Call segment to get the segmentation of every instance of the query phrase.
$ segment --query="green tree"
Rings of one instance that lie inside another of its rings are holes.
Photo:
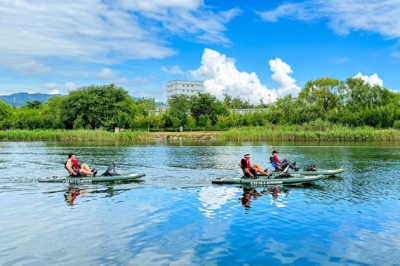
[[[192,116],[188,116],[187,119],[186,127],[190,129],[190,130],[194,130],[193,129],[196,125],[196,121]]]
[[[62,120],[62,109],[63,101],[66,100],[66,96],[53,96],[48,99],[48,103],[43,105],[42,107],[43,111],[43,113],[42,113],[45,125],[46,128],[57,129],[64,129],[64,124]]]
[[[164,121],[161,115],[150,115],[152,116],[148,117],[149,122],[149,126],[152,128],[157,129],[161,129],[163,128],[165,124],[165,119]]]
[[[171,120],[172,124],[174,130],[176,130],[181,126],[181,122],[183,122],[178,118],[174,116],[171,116]]]
[[[20,129],[40,129],[45,128],[45,125],[42,113],[42,110],[38,109],[30,109],[26,107],[22,107],[15,110],[14,115],[14,121],[13,123],[15,128]]]
[[[222,103],[217,100],[216,97],[208,93],[200,93],[196,96],[191,96],[191,113],[200,126],[200,116],[208,116],[210,120],[211,124],[215,124],[217,121],[217,115],[229,115],[229,111],[227,107]]]
[[[150,115],[150,111],[155,110],[156,110],[156,106],[155,99],[151,98],[142,98],[136,102],[136,106],[134,114],[148,116]]]
[[[106,126],[110,126],[110,121],[114,121],[112,127],[119,126],[123,127],[127,125],[118,125],[123,122],[117,118],[123,114],[126,118],[134,115],[132,105],[135,105],[133,100],[124,89],[117,87],[113,84],[100,86],[94,85],[87,87],[83,87],[71,92],[61,104],[62,110],[61,116],[66,129],[70,129],[79,125],[80,127],[93,129]],[[77,123],[74,122],[78,119]]]
[[[314,113],[313,119],[321,118],[322,119],[326,119],[327,113],[331,110],[337,108],[337,105],[340,100],[340,97],[338,93],[341,84],[339,80],[330,78],[323,78],[313,81],[308,81],[305,86],[299,94],[297,101],[297,106],[305,106]]]
[[[211,127],[211,121],[208,115],[200,115],[198,125],[204,128],[203,129],[204,131],[206,127],[207,128]]]
[[[190,112],[190,97],[186,95],[182,94],[177,94],[179,95],[174,95],[170,97],[168,101],[170,115],[176,117],[180,120],[181,120],[182,124],[186,124],[187,120],[187,117]]]
[[[24,105],[28,108],[31,109],[38,109],[44,104],[40,101],[36,100],[34,101],[28,102]]]

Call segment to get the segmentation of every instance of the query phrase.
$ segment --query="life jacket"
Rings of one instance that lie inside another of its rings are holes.
[[[79,161],[77,160],[71,160],[72,168],[72,170],[79,170],[80,168]],[[66,168],[66,164],[67,164],[69,160],[68,160],[64,162],[64,166],[67,171],[69,171],[67,167]],[[78,172],[80,171],[76,171],[74,172]]]
[[[251,164],[249,160],[242,159],[239,164],[242,169],[246,168],[250,170],[251,168]],[[242,163],[244,160],[246,163],[246,164],[244,167]]]
[[[80,169],[79,161],[75,159],[76,160],[71,160],[73,170],[74,169]]]

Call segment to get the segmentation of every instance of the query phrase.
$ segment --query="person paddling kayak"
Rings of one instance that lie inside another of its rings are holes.
[[[68,159],[65,164],[65,167],[71,175],[76,176],[78,176],[82,174],[96,176],[97,172],[97,170],[93,169],[93,171],[91,171],[88,165],[84,163],[80,165],[79,166],[79,162],[76,157],[73,153],[72,153],[68,155]]]
[[[288,166],[289,166],[289,168],[297,172],[299,169],[300,168],[296,167],[295,163],[290,162],[289,160],[285,159],[281,162],[278,157],[278,152],[274,150],[273,152],[272,150],[272,154],[270,157],[270,162],[276,170],[282,171],[284,169]]]
[[[258,172],[266,176],[270,176],[271,174],[265,171],[257,164],[255,164],[251,165],[250,160],[250,155],[249,153],[245,153],[243,159],[241,159],[240,166],[242,169],[245,176],[248,177],[255,178]]]

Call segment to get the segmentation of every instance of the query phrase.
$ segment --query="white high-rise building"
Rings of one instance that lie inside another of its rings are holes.
[[[197,95],[199,92],[202,93],[204,92],[203,82],[191,81],[175,80],[166,83],[166,96],[167,104],[169,99],[169,98],[174,95],[182,94],[190,96],[195,95]]]

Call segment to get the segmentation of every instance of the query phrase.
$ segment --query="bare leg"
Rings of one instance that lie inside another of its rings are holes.
[[[90,171],[90,169],[87,164],[82,164],[80,170],[81,173],[89,175],[93,175],[93,172]]]
[[[81,171],[83,169],[90,172],[90,169],[88,165],[84,163],[81,165]]]
[[[257,171],[255,172],[258,172],[266,176],[270,176],[271,174],[267,172],[266,172],[257,164],[255,164],[251,167]]]

